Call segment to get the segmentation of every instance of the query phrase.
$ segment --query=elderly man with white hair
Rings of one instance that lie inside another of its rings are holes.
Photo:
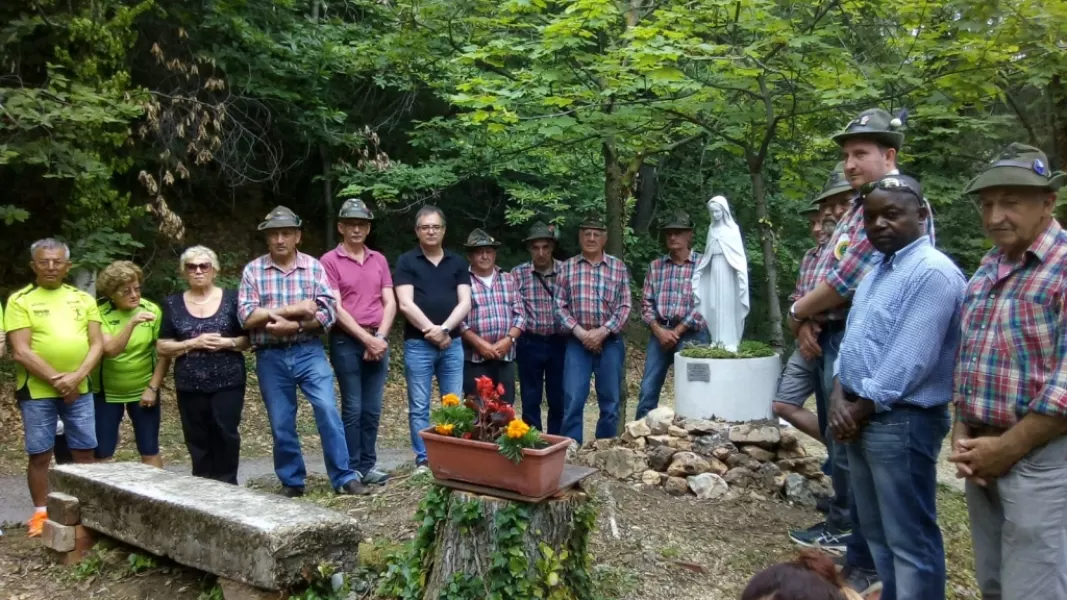
[[[87,294],[63,282],[71,266],[69,247],[55,239],[43,239],[32,244],[30,265],[36,276],[35,282],[15,292],[9,299],[5,323],[17,368],[16,396],[23,419],[26,452],[29,456],[27,478],[35,513],[28,523],[29,537],[40,536],[47,518],[46,501],[48,490],[47,474],[52,457],[59,417],[63,420],[68,443],[75,462],[91,464],[96,444],[94,403],[88,380],[103,351],[100,315],[95,300]]]

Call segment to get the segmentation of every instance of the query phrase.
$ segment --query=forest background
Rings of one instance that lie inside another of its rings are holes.
[[[521,239],[533,219],[558,224],[561,259],[577,251],[576,225],[588,210],[607,216],[610,250],[629,264],[637,296],[648,262],[663,252],[657,224],[676,207],[686,209],[697,222],[696,246],[702,245],[708,217],[703,203],[714,194],[726,195],[744,234],[751,272],[752,309],[746,336],[782,345],[782,315],[803,251],[812,245],[801,211],[818,192],[839,154],[830,137],[865,107],[909,111],[901,169],[920,178],[937,214],[938,244],[970,275],[988,246],[973,201],[961,195],[964,183],[997,149],[1014,140],[1040,146],[1056,170],[1067,158],[1067,3],[1062,0],[816,0],[276,0],[6,0],[0,7],[0,277],[3,296],[30,281],[27,246],[39,237],[60,236],[71,243],[76,264],[89,272],[121,257],[145,265],[147,296],[156,300],[179,289],[177,257],[185,246],[201,242],[220,252],[226,286],[235,285],[242,264],[265,250],[254,227],[273,206],[285,203],[305,219],[304,251],[317,255],[335,244],[334,217],[343,198],[361,196],[377,213],[370,244],[392,259],[414,244],[413,212],[424,203],[438,204],[448,215],[447,244],[457,251],[472,228],[480,226],[503,241],[498,262],[507,269],[526,258]]]

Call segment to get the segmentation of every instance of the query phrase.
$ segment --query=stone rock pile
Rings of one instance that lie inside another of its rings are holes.
[[[671,408],[661,407],[650,412],[646,418],[627,423],[621,438],[600,439],[588,443],[577,452],[577,462],[597,468],[615,478],[639,482],[647,486],[661,486],[671,495],[694,495],[699,499],[732,499],[747,491],[751,496],[778,495],[798,505],[815,506],[817,499],[832,497],[831,480],[820,471],[822,459],[807,456],[793,430],[780,428],[777,422],[765,421],[736,424],[707,420],[694,420],[677,417]]]

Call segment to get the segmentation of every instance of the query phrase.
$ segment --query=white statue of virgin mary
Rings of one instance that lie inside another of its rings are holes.
[[[706,203],[711,219],[704,251],[692,277],[692,288],[696,298],[697,308],[707,323],[711,341],[723,345],[727,350],[736,351],[742,337],[745,319],[749,311],[749,295],[747,261],[740,231],[732,216],[726,197],[716,195]]]

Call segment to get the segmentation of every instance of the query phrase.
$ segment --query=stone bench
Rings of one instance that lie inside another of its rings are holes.
[[[360,531],[357,521],[343,514],[306,503],[214,481],[177,474],[136,463],[105,463],[57,465],[50,473],[51,488],[79,499],[82,525],[179,563],[260,588],[278,590],[300,583],[321,564],[333,564],[339,572],[355,572]]]

